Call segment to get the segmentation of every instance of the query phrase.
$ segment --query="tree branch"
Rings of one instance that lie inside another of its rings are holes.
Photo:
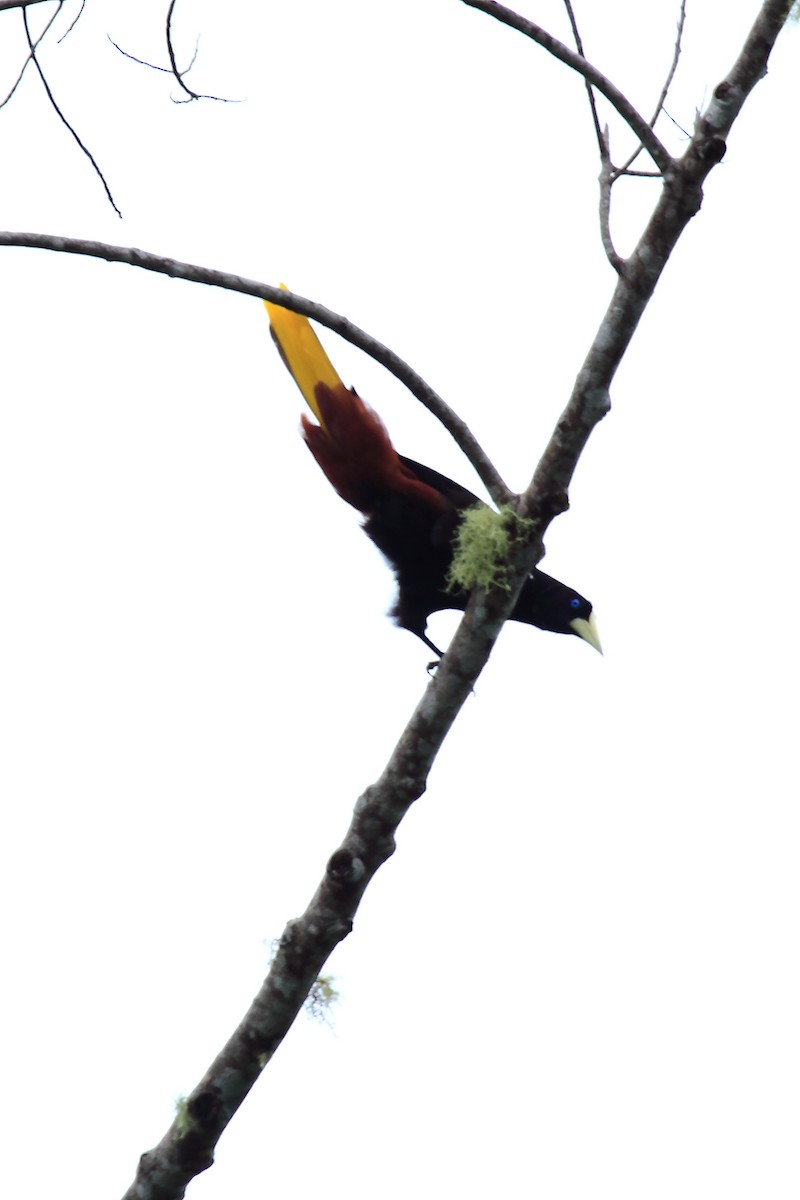
[[[461,626],[454,643],[429,685],[379,780],[359,797],[345,840],[329,860],[323,880],[303,917],[288,923],[268,975],[241,1024],[187,1100],[160,1144],[141,1157],[135,1180],[123,1200],[173,1200],[182,1196],[190,1179],[212,1165],[215,1144],[288,1031],[333,948],[349,934],[360,900],[378,868],[394,853],[396,828],[416,799],[425,791],[427,775],[446,735],[486,661],[502,622],[480,627],[470,620]]]
[[[98,258],[111,262],[123,263],[178,279],[221,288],[264,299],[302,314],[330,329],[378,362],[397,378],[449,432],[474,468],[498,506],[507,503],[514,496],[466,424],[412,367],[391,350],[343,316],[315,302],[279,288],[233,274],[178,261],[131,247],[124,247],[94,241],[37,233],[0,231],[0,246],[34,248]]]
[[[675,162],[664,179],[661,197],[633,254],[626,261],[605,316],[574,385],[573,392],[538,465],[521,506],[522,513],[536,518],[536,529],[542,536],[553,517],[568,506],[567,491],[580,455],[591,432],[610,408],[609,390],[611,382],[678,238],[701,206],[703,181],[726,152],[726,137],[750,92],[767,71],[768,58],[791,9],[791,0],[766,0],[731,71],[716,87],[707,111],[697,119],[694,135],[683,157]]]
[[[81,139],[77,132],[64,115],[56,101],[36,55],[36,47],[31,36],[27,18],[27,8],[23,8],[23,21],[31,59],[37,71],[48,98],[55,112],[72,136],[80,148],[89,160],[103,187],[110,203],[117,215],[121,220],[122,214],[115,201],[103,173],[94,157]]]
[[[599,178],[600,192],[599,213],[600,221],[601,241],[609,263],[617,273],[621,274],[626,261],[618,254],[614,246],[610,226],[610,216],[611,190],[614,179],[614,173],[610,156],[609,131],[607,125],[600,138],[601,170]]]
[[[177,0],[170,0],[166,22],[166,39],[169,59],[172,73],[182,90],[185,91],[190,100],[195,100],[200,98],[198,94],[194,93],[185,83],[183,79],[183,74],[178,70],[172,39],[172,32],[171,27],[174,10]]]
[[[671,157],[648,123],[614,84],[581,55],[574,52],[537,25],[492,0],[461,0],[468,6],[484,12],[535,41],[555,57],[576,71],[601,92],[628,124],[663,174],[669,169],[672,161]]]
[[[0,0],[0,11],[23,7],[27,7],[33,4],[44,2],[44,0]]]
[[[591,82],[585,79],[585,84],[598,146],[602,157],[604,148],[608,143],[608,134],[604,139]],[[571,0],[564,0],[564,2],[578,54],[585,59],[584,47],[572,6]]]
[[[172,21],[177,0],[170,0],[166,22],[166,41],[170,66],[169,71],[175,78],[180,87],[186,94],[188,98],[186,101],[179,101],[175,103],[188,103],[195,100],[211,100],[224,103],[240,103],[238,101],[210,94],[197,94],[185,84],[185,79],[195,62],[199,41],[196,45],[194,54],[188,68],[184,71],[180,71],[177,65],[172,36]],[[133,58],[130,54],[125,56]],[[154,64],[143,64],[150,66]],[[164,70],[156,67],[157,70]]]
[[[676,38],[673,50],[673,56],[667,76],[656,104],[650,124],[654,127],[663,108],[678,66],[682,47],[682,40],[686,17],[686,0],[681,0],[678,20],[676,30]]]
[[[86,0],[81,0],[80,6],[75,16],[65,32],[58,38],[58,44],[61,44],[70,34],[76,26],[82,15],[85,9]]]
[[[14,83],[7,94],[0,102],[0,108],[4,107],[11,99],[15,93],[21,82],[28,66],[34,59],[35,51],[41,43],[57,18],[63,5],[64,0],[57,0],[57,8],[51,15],[41,32],[33,43],[33,51],[29,50],[28,55]]]
[[[108,33],[106,35],[109,42],[122,56],[135,63],[146,67],[152,70],[166,74],[174,74],[173,67],[163,67],[140,58],[126,51],[112,39]],[[185,76],[192,69],[197,57],[199,46],[199,41],[198,41],[188,67],[182,74]],[[194,98],[206,99],[215,97],[198,96]]]
[[[649,124],[653,129],[663,109],[666,99],[677,69],[682,47],[682,40],[686,16],[686,0],[681,0],[676,36],[671,64]],[[641,144],[622,166],[614,171],[614,178],[628,174],[630,168],[642,149]]]

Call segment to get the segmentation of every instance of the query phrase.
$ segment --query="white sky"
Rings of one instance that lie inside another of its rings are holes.
[[[593,437],[574,483],[571,512],[550,530],[546,567],[592,597],[606,651],[509,625],[345,943],[329,964],[342,995],[333,1033],[301,1017],[220,1145],[217,1165],[189,1188],[192,1198],[498,1196],[548,1200],[797,1197],[800,1035],[797,737],[797,32],[787,31],[741,119],[617,377],[613,412]],[[387,620],[392,578],[298,438],[299,396],[273,351],[259,302],[118,266],[38,252],[3,250],[4,397],[0,406],[0,792],[4,813],[0,901],[5,912],[0,1191],[16,1199],[117,1197],[244,1012],[264,976],[268,945],[306,904],[362,790],[376,776],[426,683],[427,649]],[[105,34],[139,57],[164,63],[164,2],[93,3],[67,41],[42,55],[55,96],[102,166],[125,220],[114,217],[88,164],[49,108],[33,73],[1,115],[4,226],[109,240],[291,286],[343,312],[401,353],[465,416],[511,485],[523,487],[567,395],[614,285],[597,234],[597,163],[582,84],[528,41],[452,0],[180,3],[174,32],[183,63],[201,34],[193,87],[245,102],[174,106],[170,81],[118,57]],[[649,114],[670,59],[677,3],[577,5],[588,54]],[[738,53],[758,0],[693,0],[670,112],[685,128]],[[473,475],[448,437],[387,373],[330,334],[325,340],[341,372],[383,415],[399,449],[475,487]],[[621,187],[613,224],[620,251],[632,247],[657,186]],[[0,65],[9,84],[23,55],[20,14],[3,13]],[[566,38],[562,5],[546,0],[524,10]],[[616,157],[631,141],[609,114]],[[456,617],[440,616],[431,636],[447,639]],[[665,122],[660,132],[680,152],[683,137]]]

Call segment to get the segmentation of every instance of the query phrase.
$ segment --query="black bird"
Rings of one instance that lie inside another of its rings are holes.
[[[339,495],[364,515],[363,529],[394,568],[399,594],[391,614],[399,626],[413,632],[439,657],[442,653],[425,634],[429,614],[444,609],[465,610],[469,591],[448,584],[457,531],[467,510],[487,507],[470,491],[432,469],[397,453],[380,418],[354,391],[345,387],[306,318],[266,301],[273,336],[282,357],[319,424],[302,415],[303,436],[317,462]],[[602,652],[591,603],[574,590],[536,568],[525,583],[510,619],[554,632],[577,635]]]

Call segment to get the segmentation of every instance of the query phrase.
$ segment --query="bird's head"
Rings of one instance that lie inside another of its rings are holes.
[[[533,625],[541,629],[558,633],[576,635],[587,642],[602,654],[602,648],[590,601],[571,588],[536,568],[525,584],[516,607],[512,615],[512,619]]]

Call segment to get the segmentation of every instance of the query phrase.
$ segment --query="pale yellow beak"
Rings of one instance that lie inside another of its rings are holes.
[[[602,655],[603,653],[598,631],[593,612],[588,620],[581,618],[576,618],[569,623],[573,631],[584,640],[586,641]]]

